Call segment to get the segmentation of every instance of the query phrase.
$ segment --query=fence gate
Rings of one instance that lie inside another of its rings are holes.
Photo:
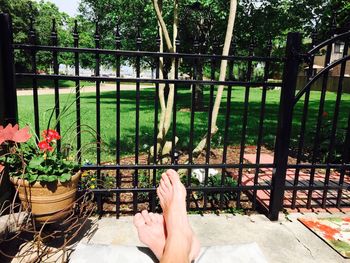
[[[295,35],[290,39],[289,44],[294,46],[289,50],[291,59],[287,59],[281,97],[280,113],[275,153],[275,163],[276,167],[273,177],[273,183],[272,200],[269,207],[308,209],[317,208],[329,209],[350,206],[350,196],[348,190],[350,186],[349,174],[350,162],[349,158],[350,150],[350,102],[349,98],[342,99],[345,79],[350,77],[345,73],[350,71],[350,66],[348,62],[350,58],[348,54],[350,31],[335,36],[317,45],[313,44],[313,48],[307,54],[300,54],[300,35]],[[305,68],[308,81],[295,95],[296,79],[299,69]],[[331,73],[338,80],[336,93],[328,92],[330,88],[329,77]],[[322,87],[320,91],[315,92],[315,83]],[[276,219],[276,213],[270,217]],[[274,198],[275,194],[279,198]]]

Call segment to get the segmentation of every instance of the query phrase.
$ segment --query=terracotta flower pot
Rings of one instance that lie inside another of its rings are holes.
[[[37,182],[31,185],[27,180],[11,177],[12,182],[18,190],[20,199],[24,208],[30,207],[32,215],[33,215],[37,223],[53,223],[64,219],[68,215],[72,206],[75,200],[77,190],[77,186],[80,178],[81,173],[80,171],[71,177],[71,181],[63,183],[59,182],[54,182],[50,183],[44,182]]]

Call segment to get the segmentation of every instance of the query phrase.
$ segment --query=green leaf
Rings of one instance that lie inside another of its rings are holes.
[[[27,179],[29,182],[30,183],[32,183],[36,181],[38,177],[38,175],[36,174],[28,174]]]
[[[54,175],[47,176],[48,178],[47,177],[47,182],[52,182],[57,181],[58,177]]]
[[[70,180],[71,180],[71,175],[69,173],[66,173],[62,174],[62,175],[58,177],[58,180],[61,182],[66,182]]]
[[[46,175],[40,175],[37,177],[37,181],[39,181],[43,182],[48,181],[48,176]]]
[[[29,163],[29,168],[33,168],[37,169],[37,167],[41,166],[41,164],[46,160],[41,156],[36,156],[38,157],[33,157],[33,158]]]

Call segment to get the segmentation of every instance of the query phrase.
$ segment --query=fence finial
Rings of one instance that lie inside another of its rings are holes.
[[[159,31],[160,33],[160,28],[158,25],[157,30],[156,42],[157,44],[158,50],[159,52],[160,43],[161,45],[161,39]]]
[[[316,25],[311,35],[312,43],[313,48],[315,46],[317,42],[317,39],[318,33]]]
[[[194,40],[194,46],[193,44],[194,48],[194,50],[197,54],[199,51],[199,43],[197,35],[195,35]]]
[[[36,35],[36,31],[34,27],[34,19],[31,15],[30,20],[29,35],[30,40],[32,43],[32,45],[35,41]]]
[[[331,30],[331,34],[334,35],[337,28],[337,21],[336,19],[337,13],[334,11],[332,15]]]
[[[55,32],[56,34],[57,30],[56,25],[56,20],[54,17],[52,20],[52,27],[51,32],[54,33]]]
[[[179,36],[177,36],[175,41],[176,51],[177,52],[179,52],[179,50],[178,50],[180,45],[180,41]]]
[[[29,2],[29,8],[30,12],[29,19],[29,36],[32,42],[35,38],[35,36],[36,34],[34,25],[35,21],[33,15],[33,11],[32,2]]]
[[[98,20],[95,24],[95,34],[94,35],[95,41],[99,41],[100,39],[99,24]]]
[[[256,40],[254,36],[252,36],[250,41],[249,48],[249,55],[253,55],[254,54],[254,50],[256,47]]]
[[[120,28],[119,21],[117,21],[117,24],[115,30],[115,38],[116,48],[119,49],[121,48],[121,39]]]
[[[270,57],[272,51],[273,43],[272,36],[270,33],[269,38],[267,42],[267,46],[266,44],[267,48],[267,53]]]
[[[76,19],[74,22],[73,37],[74,39],[78,39],[79,35],[78,28],[78,23]]]
[[[237,51],[237,39],[235,38],[233,38],[231,42],[231,54],[235,55]],[[218,46],[219,48],[219,44],[217,41]]]
[[[142,39],[140,31],[140,25],[137,25],[137,32],[136,41],[137,49],[139,50],[141,49]]]
[[[53,45],[57,45],[57,34],[56,21],[54,17],[52,20],[52,24],[51,35],[52,43]]]
[[[219,42],[217,36],[215,35],[213,39],[213,43],[212,48],[213,54],[215,54],[219,47]]]

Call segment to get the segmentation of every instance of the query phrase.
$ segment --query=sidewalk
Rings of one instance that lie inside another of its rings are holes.
[[[350,260],[346,260],[324,242],[305,227],[296,219],[299,217],[310,217],[345,216],[345,214],[316,214],[312,213],[302,214],[295,213],[287,216],[281,213],[279,222],[271,222],[263,215],[253,215],[249,216],[235,215],[207,215],[203,216],[195,215],[188,216],[195,232],[198,236],[202,246],[245,244],[255,242],[258,244],[268,262],[275,263],[289,263],[296,262],[301,263],[314,262],[323,263],[350,262]],[[98,229],[90,241],[82,240],[83,243],[99,245],[142,246],[137,237],[137,233],[132,223],[132,217],[121,217],[120,219],[110,218],[103,218],[97,221]]]

